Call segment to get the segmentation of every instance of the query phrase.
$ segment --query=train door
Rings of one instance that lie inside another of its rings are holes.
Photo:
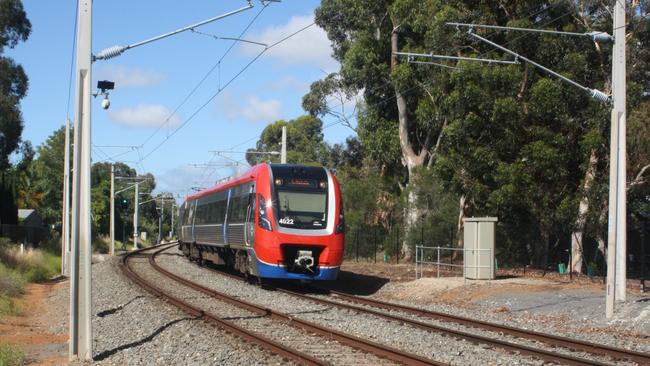
[[[198,201],[198,199],[190,202],[188,221],[187,225],[191,225],[191,242],[195,242],[194,224],[194,220],[196,208],[196,205]]]
[[[247,204],[245,220],[244,231],[245,242],[246,246],[250,246],[254,244],[255,224],[255,203],[256,201],[255,186],[251,184],[248,196],[248,204]]]

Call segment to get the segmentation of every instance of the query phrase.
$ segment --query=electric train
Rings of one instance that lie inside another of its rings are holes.
[[[345,228],[343,208],[339,184],[331,172],[321,167],[281,164],[259,164],[237,178],[189,196],[179,208],[179,244],[183,253],[193,261],[208,261],[229,266],[247,275],[255,276],[260,279],[269,278],[311,281],[336,280],[343,257]]]

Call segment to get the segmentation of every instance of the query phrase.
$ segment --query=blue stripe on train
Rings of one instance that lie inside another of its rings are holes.
[[[264,263],[258,260],[257,263],[259,277],[266,278],[277,278],[297,280],[308,280],[312,281],[329,280],[335,280],[339,272],[339,267],[329,268],[320,268],[318,275],[311,275],[288,272],[285,267],[270,265]]]

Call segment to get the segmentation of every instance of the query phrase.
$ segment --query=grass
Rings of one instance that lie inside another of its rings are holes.
[[[44,282],[60,272],[60,257],[53,254],[47,251],[41,250],[28,249],[21,253],[19,245],[12,243],[6,239],[0,237],[0,315],[18,315],[20,311],[15,299],[24,293],[24,289],[27,283],[34,282]],[[0,366],[4,365],[0,362]]]
[[[8,344],[0,343],[0,366],[16,366],[23,365],[25,356],[23,352],[18,347],[9,345]]]

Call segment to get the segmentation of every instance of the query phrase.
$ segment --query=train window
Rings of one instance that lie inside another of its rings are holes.
[[[243,221],[242,217],[241,198],[242,197],[231,197],[231,201],[228,216],[228,221],[231,222],[238,222]]]
[[[215,219],[216,223],[222,224],[225,218],[227,204],[226,199],[215,202],[215,209],[216,211],[215,215]]]
[[[240,221],[245,221],[246,219],[249,201],[249,197],[248,194],[244,194],[239,198],[241,203],[240,210]]]
[[[277,221],[281,226],[285,227],[309,229],[322,229],[326,227],[327,221],[327,195],[326,190],[284,190],[278,189],[277,194],[278,198],[276,204],[279,216]]]
[[[201,225],[205,223],[205,213],[206,206],[204,205],[197,205],[196,210],[195,219],[194,221],[195,225]]]

